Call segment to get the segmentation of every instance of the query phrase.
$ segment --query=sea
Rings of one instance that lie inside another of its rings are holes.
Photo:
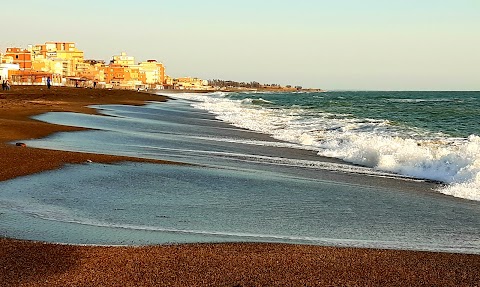
[[[35,116],[37,120],[50,123],[89,128],[79,132],[57,133],[45,138],[25,141],[28,146],[42,148],[130,156],[179,162],[184,164],[121,163],[111,164],[86,163],[66,166],[61,169],[0,182],[0,236],[70,244],[103,245],[134,245],[206,242],[276,242],[298,244],[436,251],[480,254],[480,92],[378,91],[330,91],[326,92],[251,92],[169,93],[167,102],[149,102],[142,106],[114,105],[93,106],[99,111],[98,115],[63,112],[53,112]]]

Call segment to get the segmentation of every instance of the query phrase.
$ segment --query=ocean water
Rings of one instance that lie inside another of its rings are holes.
[[[438,181],[447,184],[438,191],[451,195],[472,200],[480,201],[480,92],[328,92],[324,93],[270,93],[258,94],[244,93],[207,95],[197,95],[194,99],[200,101],[193,106],[213,112],[220,119],[238,126],[271,135],[275,138],[298,144],[316,150],[319,155],[341,159],[348,162],[372,168],[379,171],[386,171],[417,178]]]
[[[151,102],[143,106],[107,105],[96,107],[102,115],[55,112],[37,116],[38,120],[59,124],[87,127],[89,131],[54,134],[44,139],[26,141],[29,146],[170,160],[193,164],[188,166],[127,163],[108,165],[97,164],[69,165],[62,169],[0,182],[0,236],[78,244],[125,244],[130,245],[163,243],[244,241],[301,243],[308,244],[480,253],[480,192],[477,184],[478,132],[478,92],[326,92],[322,93],[242,93],[176,94],[166,103]]]

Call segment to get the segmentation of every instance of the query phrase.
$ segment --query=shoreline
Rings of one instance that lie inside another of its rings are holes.
[[[0,96],[0,181],[2,181],[43,171],[57,169],[66,164],[80,164],[89,161],[100,163],[111,163],[125,161],[159,163],[172,163],[172,162],[131,157],[105,155],[86,153],[20,147],[10,143],[18,142],[22,140],[46,137],[57,132],[80,131],[85,129],[74,127],[57,125],[36,121],[30,117],[49,112],[60,112],[65,111],[89,114],[97,114],[96,110],[87,106],[99,104],[117,104],[142,105],[149,101],[166,101],[167,97],[144,93],[139,93],[131,91],[90,89],[78,88],[55,87],[50,90],[42,86],[15,86],[9,91],[3,91]]]
[[[451,286],[474,286],[480,282],[480,255],[393,250],[329,247],[305,245],[254,243],[234,243],[182,244],[132,247],[116,246],[86,246],[37,242],[0,238],[0,268],[6,272],[0,272],[0,281],[9,286],[156,286],[160,285],[179,286],[340,286],[348,285],[377,286],[393,285],[402,286],[434,285]],[[142,105],[149,101],[165,101],[167,97],[131,91],[118,91],[55,87],[50,90],[41,86],[14,86],[11,90],[0,93],[0,181],[44,171],[60,168],[65,164],[82,164],[89,160],[100,163],[112,163],[126,161],[168,163],[172,162],[125,157],[39,149],[16,146],[8,143],[27,139],[44,137],[57,132],[76,131],[85,129],[48,124],[33,120],[31,116],[53,111],[65,111],[96,114],[96,110],[86,106],[98,104],[117,104]]]

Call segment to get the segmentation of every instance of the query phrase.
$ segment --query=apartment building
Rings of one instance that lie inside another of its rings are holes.
[[[76,77],[84,78],[93,82],[105,82],[105,68],[104,70],[105,65],[103,62],[90,60],[85,62],[79,63],[76,66]]]
[[[39,62],[38,65],[44,69],[47,67],[55,67],[56,71],[55,72],[60,74],[65,77],[70,76],[75,76],[77,65],[84,62],[84,52],[76,48],[75,42],[47,42],[44,44],[28,46],[34,62]],[[57,68],[61,66],[61,71]]]
[[[15,48],[8,48],[6,52],[2,57],[2,77],[9,77],[17,84],[23,84],[44,83],[48,77],[55,80],[55,83],[60,85],[91,86],[95,83],[102,87],[125,89],[152,88],[161,89],[165,87],[189,89],[202,87],[202,81],[195,78],[187,78],[175,79],[174,84],[165,72],[165,67],[162,63],[155,60],[149,60],[135,64],[135,58],[123,52],[119,55],[114,55],[108,65],[103,61],[85,60],[83,51],[79,50],[73,42],[46,42],[43,44],[29,45],[27,49]]]
[[[126,66],[118,64],[111,64],[100,69],[103,71],[105,83],[112,85],[113,88],[126,89],[134,89],[138,86],[143,84],[140,78],[140,71],[138,67]]]
[[[135,64],[135,60],[133,56],[128,56],[125,52],[121,52],[121,54],[119,55],[115,55],[112,57],[111,64],[113,64],[125,66],[134,66]]]
[[[64,69],[64,65],[63,61],[54,61],[50,59],[45,59],[39,58],[32,60],[32,66],[31,71],[51,72],[55,74],[63,75]]]
[[[139,63],[139,70],[144,73],[144,80],[143,82],[153,88],[159,85],[163,85],[164,81],[165,83],[165,68],[163,64],[154,60],[147,60],[147,61]]]
[[[25,70],[26,69],[31,69],[32,65],[32,57],[31,53],[27,49],[23,49],[15,47],[11,47],[6,49],[5,57],[11,57],[12,59],[12,63],[14,64],[18,64],[20,68],[21,69]]]

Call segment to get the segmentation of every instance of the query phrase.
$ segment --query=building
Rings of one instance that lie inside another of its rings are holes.
[[[177,79],[176,80],[175,87],[176,89],[195,90],[207,90],[211,88],[208,84],[208,81],[197,78],[187,77],[182,77]]]
[[[109,65],[104,67],[104,76],[106,85],[110,84],[112,88],[133,89],[153,88],[158,89],[162,89],[165,78],[165,68],[163,64],[154,60],[150,60],[136,64],[134,56],[128,56],[124,51],[119,55],[113,56]]]
[[[31,69],[32,65],[32,55],[30,51],[28,50],[15,47],[11,47],[6,49],[5,57],[12,57],[12,63],[14,64],[18,64],[20,68],[21,69],[25,70],[26,69]]]
[[[40,66],[44,68],[49,67],[54,67],[57,69],[54,73],[61,73],[61,75],[65,77],[70,76],[74,76],[76,71],[77,65],[84,62],[84,52],[76,48],[75,42],[46,42],[45,44],[35,45],[34,46],[30,45],[29,48],[34,62],[40,62]],[[61,71],[58,71],[58,66],[62,66]],[[35,67],[39,66],[34,64]]]
[[[32,61],[32,66],[31,70],[41,72],[49,72],[62,75],[64,72],[64,65],[63,61],[57,61],[49,59],[47,59],[37,58]]]
[[[51,79],[53,85],[63,85],[62,78],[59,74],[54,74],[50,72],[35,71],[29,70],[11,70],[9,73],[9,77],[12,83],[16,85],[46,85],[47,78]]]
[[[148,85],[152,88],[158,88],[159,86],[163,88],[163,84],[165,81],[165,68],[163,64],[158,62],[155,60],[147,60],[146,62],[142,62],[138,64],[140,72],[144,74],[144,78],[142,80],[143,83]]]
[[[27,49],[15,48],[8,48],[5,55],[1,55],[0,77],[10,77],[17,84],[37,84],[44,83],[49,76],[56,84],[61,85],[84,87],[97,86],[102,87],[124,89],[141,89],[145,88],[162,89],[166,87],[172,88],[177,87],[184,89],[200,89],[202,85],[201,80],[189,78],[190,80],[172,80],[165,75],[165,67],[162,63],[155,60],[149,60],[136,64],[135,58],[123,52],[119,55],[114,55],[107,66],[104,61],[92,60],[84,60],[84,51],[78,50],[74,42],[46,42],[43,44],[29,45]]]
[[[6,57],[2,54],[0,52],[0,82],[2,82],[9,79],[9,74],[13,71],[18,71],[20,68],[19,64],[13,64],[13,58],[11,57]]]
[[[133,66],[135,65],[135,61],[133,56],[129,56],[124,52],[122,52],[121,55],[117,55],[113,56],[112,61],[111,59],[111,64],[114,64],[124,66]]]
[[[124,89],[135,89],[143,84],[140,79],[140,72],[139,68],[126,66],[118,64],[112,64],[102,67],[101,69],[104,75],[105,83],[112,85],[113,88]]]
[[[45,44],[35,45],[34,46],[30,45],[29,48],[34,58],[45,58],[43,59],[52,58],[59,58],[67,60],[71,59],[75,59],[78,61],[83,61],[84,57],[84,52],[76,48],[75,43],[71,42],[46,42]]]
[[[104,71],[103,67],[105,67],[105,65],[99,62],[93,65],[89,63],[85,62],[81,63],[78,63],[76,67],[76,71],[75,76],[78,77],[87,79],[98,83],[99,82],[104,82],[105,80]]]

